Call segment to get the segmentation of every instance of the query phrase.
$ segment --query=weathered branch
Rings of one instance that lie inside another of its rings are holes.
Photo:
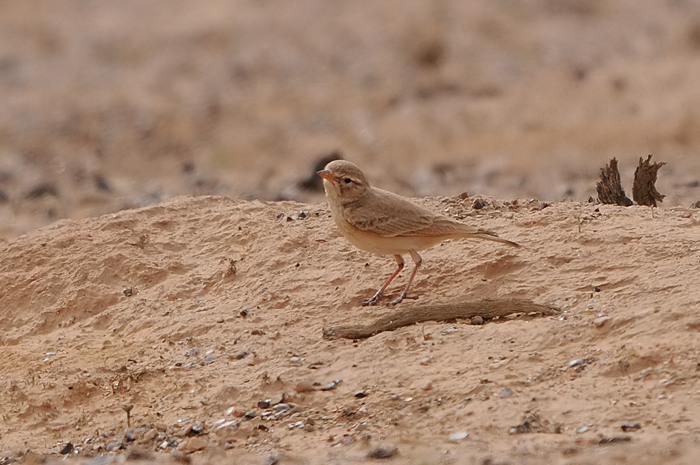
[[[601,168],[601,179],[596,185],[599,201],[604,204],[614,204],[622,206],[631,206],[633,203],[626,195],[621,185],[620,176],[617,165],[617,159],[613,157],[609,164],[605,168]]]
[[[633,187],[633,199],[640,205],[657,206],[657,201],[662,202],[665,195],[660,194],[656,189],[655,185],[658,171],[665,164],[664,162],[654,163],[650,163],[652,156],[651,153],[645,161],[640,156],[638,168],[635,171]]]
[[[551,315],[561,312],[556,307],[538,304],[528,300],[512,299],[485,299],[483,300],[453,302],[434,305],[407,305],[396,308],[390,313],[366,324],[351,324],[327,327],[323,329],[323,337],[327,339],[345,338],[350,339],[360,339],[369,337],[384,331],[390,331],[403,327],[426,321],[440,321],[458,319],[469,319],[476,316],[480,316],[485,320],[521,313],[526,314],[537,313],[545,315]]]

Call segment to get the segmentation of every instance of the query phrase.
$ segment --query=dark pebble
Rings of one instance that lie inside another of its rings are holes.
[[[124,441],[127,442],[132,442],[135,440],[135,436],[133,432],[132,431],[127,429],[124,435]]]
[[[245,419],[253,419],[257,416],[257,412],[253,410],[254,411],[251,411],[247,412],[244,416]]]
[[[234,357],[236,360],[240,360],[246,357],[249,353],[249,352],[244,350],[235,355]]]
[[[394,457],[398,452],[398,448],[385,448],[379,447],[369,452],[367,455],[368,458],[379,459],[386,459]]]
[[[363,390],[364,391],[360,391],[355,394],[354,397],[359,398],[363,398],[367,396],[368,394],[367,392]]]
[[[59,454],[64,455],[70,454],[73,450],[74,448],[73,444],[69,442],[60,450]]]
[[[259,409],[260,408],[265,409],[269,408],[271,404],[270,400],[265,400],[263,401],[258,401],[257,405]]]
[[[479,198],[477,198],[473,203],[472,208],[478,210],[483,209],[486,205],[485,201]]]

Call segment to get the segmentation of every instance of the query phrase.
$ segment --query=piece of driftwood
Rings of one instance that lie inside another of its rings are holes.
[[[658,170],[667,163],[662,162],[656,163],[649,163],[652,157],[651,153],[645,161],[640,157],[638,166],[634,173],[633,192],[633,199],[640,205],[644,205],[656,207],[658,202],[662,202],[665,195],[661,194],[657,191],[655,186]]]
[[[597,182],[596,187],[599,201],[604,204],[613,204],[623,206],[631,206],[633,203],[626,195],[621,185],[620,176],[617,165],[616,157],[611,159],[610,163],[601,169],[601,179]]]
[[[554,307],[535,303],[529,300],[513,299],[482,299],[484,300],[450,302],[432,305],[420,305],[402,306],[395,309],[389,314],[378,318],[366,324],[350,324],[327,327],[323,329],[323,337],[327,339],[345,338],[350,339],[361,339],[370,337],[384,331],[390,331],[403,327],[426,321],[440,321],[458,319],[469,319],[476,316],[480,316],[485,320],[521,313],[526,314],[537,313],[545,315],[552,315],[561,311]]]

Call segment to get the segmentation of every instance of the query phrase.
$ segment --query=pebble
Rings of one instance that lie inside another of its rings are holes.
[[[589,428],[588,426],[581,426],[577,428],[575,430],[577,434],[581,434],[586,432],[590,429]]]
[[[118,450],[122,448],[122,441],[112,441],[114,442],[110,442],[106,447],[107,452],[113,452]]]
[[[246,413],[245,412],[244,418],[250,420],[250,419],[254,419],[257,415],[257,411],[253,410]]]
[[[374,449],[367,454],[367,458],[380,459],[386,459],[394,457],[398,452],[398,448],[389,448],[379,447]]]
[[[327,391],[335,389],[342,381],[341,379],[335,379],[330,383],[326,385],[320,387],[319,389],[323,391]]]
[[[203,423],[195,423],[190,426],[189,426],[185,432],[186,437],[187,436],[193,436],[202,434],[204,430],[204,426]]]
[[[248,351],[243,350],[234,356],[234,357],[236,360],[240,360],[246,357],[249,353]]]
[[[294,356],[290,358],[289,361],[292,365],[298,365],[296,366],[303,364],[304,360],[305,359],[298,357]]]
[[[467,438],[469,434],[469,433],[465,431],[461,431],[459,432],[455,432],[451,434],[450,433],[449,440],[451,442],[457,442]]]
[[[230,420],[231,421],[226,421],[219,423],[217,422],[216,430],[220,430],[228,427],[231,426],[235,429],[239,427],[238,423],[236,421]]]
[[[179,451],[186,452],[193,452],[198,451],[204,449],[208,445],[207,441],[200,437],[191,437],[181,443],[177,448]]]
[[[600,327],[604,326],[607,322],[611,320],[612,319],[608,316],[603,316],[594,319],[593,322],[596,327]]]
[[[482,316],[476,315],[471,318],[471,324],[474,325],[482,325],[484,324],[484,320]]]
[[[509,388],[504,388],[499,395],[500,398],[505,398],[509,397],[513,395],[513,391]]]
[[[569,369],[569,368],[578,367],[582,367],[585,365],[585,361],[582,359],[575,359],[570,362],[564,367],[560,370],[565,371]]]
[[[363,390],[354,394],[354,397],[359,398],[363,398],[367,396],[368,394],[368,392]]]
[[[73,451],[74,447],[72,443],[68,442],[69,443],[66,443],[64,447],[60,450],[59,454],[64,455],[70,454]]]
[[[135,436],[133,432],[131,430],[127,429],[125,432],[124,437],[124,441],[128,442],[132,442],[135,440]]]
[[[621,425],[621,429],[625,432],[634,431],[641,429],[641,424],[637,421],[630,421],[632,422],[627,422]]]

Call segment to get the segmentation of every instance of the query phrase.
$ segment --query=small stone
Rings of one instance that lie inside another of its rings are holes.
[[[244,318],[248,316],[249,312],[247,308],[243,308],[239,313],[242,318]]]
[[[354,394],[354,397],[359,398],[363,398],[367,396],[368,394],[368,392],[363,390]]]
[[[253,419],[257,416],[257,412],[254,410],[245,413],[244,418],[249,420]]]
[[[125,432],[124,437],[124,441],[127,442],[132,442],[135,440],[135,436],[133,432],[131,430],[127,429]]]
[[[486,206],[486,202],[482,199],[479,198],[475,199],[472,205],[472,208],[476,210],[478,210],[482,209]]]
[[[513,395],[513,391],[509,388],[504,388],[499,395],[500,398],[505,398],[509,397]]]
[[[299,366],[299,365],[303,364],[304,360],[305,359],[298,357],[294,356],[289,359],[289,362],[293,365]]]
[[[150,429],[144,433],[141,439],[145,442],[150,442],[154,440],[158,434],[157,430],[155,428],[151,428],[153,429]]]
[[[441,331],[441,334],[444,335],[448,335],[455,331],[455,328],[453,327],[449,327]]]
[[[200,437],[191,437],[181,443],[177,448],[179,451],[189,453],[201,450],[203,450],[208,444],[206,440]]]
[[[588,426],[583,426],[576,428],[576,430],[575,430],[577,434],[581,434],[586,432],[590,429],[589,428]]]
[[[122,442],[120,441],[114,441],[110,443],[106,446],[106,450],[109,452],[113,452],[118,450],[122,448]]]
[[[184,355],[189,358],[190,357],[196,356],[199,352],[199,348],[195,347],[193,347],[187,351]]]
[[[476,315],[471,318],[471,324],[474,325],[482,325],[484,324],[484,320],[482,316]]]
[[[341,379],[335,379],[330,383],[320,387],[320,390],[325,391],[327,391],[335,389],[342,381]]]
[[[607,322],[611,320],[612,319],[608,316],[601,316],[603,317],[599,317],[593,320],[593,322],[596,327],[600,327],[604,326]]]
[[[187,436],[193,436],[202,434],[204,430],[204,426],[203,423],[195,423],[188,427],[184,434]]]
[[[69,442],[64,445],[64,446],[59,452],[59,454],[64,455],[70,454],[73,451],[74,447],[72,443]]]
[[[581,367],[585,366],[585,361],[582,359],[576,359],[569,362],[563,369],[562,367],[562,371],[566,371],[570,368],[577,367]]]
[[[269,408],[271,404],[271,401],[268,399],[269,400],[259,401],[257,403],[258,408],[265,409]]]
[[[379,447],[374,449],[367,454],[367,458],[378,459],[386,459],[394,457],[398,452],[398,448],[389,448]]]
[[[246,357],[249,353],[248,351],[243,350],[234,356],[234,357],[236,360],[240,360]]]
[[[634,431],[641,429],[641,424],[637,421],[630,421],[632,422],[627,422],[621,425],[621,429],[625,432]]]
[[[469,434],[469,433],[465,431],[460,431],[462,432],[455,432],[451,434],[450,435],[448,440],[451,442],[457,442],[467,438]]]
[[[278,412],[285,411],[289,411],[291,408],[292,407],[288,404],[284,403],[280,403],[273,406],[273,410]]]

